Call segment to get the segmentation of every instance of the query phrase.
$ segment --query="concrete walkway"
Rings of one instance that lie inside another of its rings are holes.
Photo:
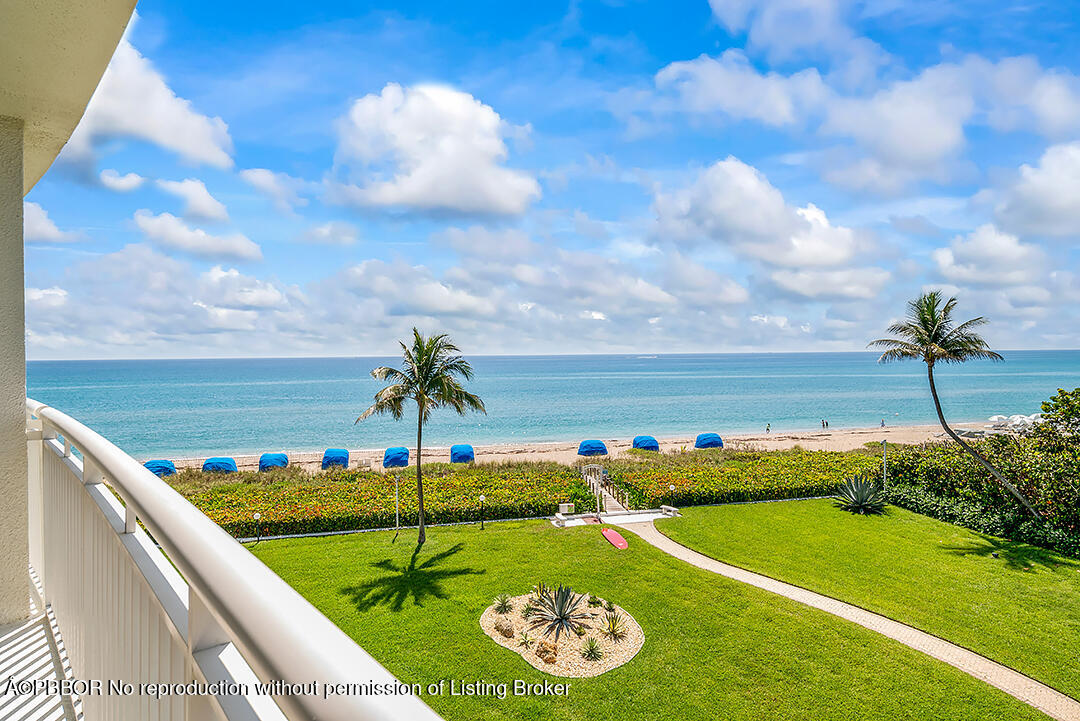
[[[840,617],[888,637],[950,665],[1003,691],[1060,721],[1080,721],[1080,702],[1012,669],[935,636],[853,605],[789,584],[718,561],[679,544],[659,532],[652,523],[639,523],[631,525],[619,525],[659,549],[692,565],[774,593]]]

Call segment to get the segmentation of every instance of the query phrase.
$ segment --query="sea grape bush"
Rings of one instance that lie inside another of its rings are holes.
[[[321,473],[237,474],[207,480],[199,471],[185,471],[170,479],[177,491],[233,536],[275,535],[391,527],[395,524],[394,476],[371,471],[339,469]],[[477,464],[473,465],[425,464],[425,507],[429,524],[480,520],[479,495],[485,495],[484,519],[551,516],[558,510],[558,503],[571,502],[586,508],[593,499],[577,470],[554,463]],[[417,524],[416,484],[407,474],[400,479],[401,525]],[[257,528],[252,516],[257,511],[261,516]]]
[[[780,452],[698,450],[663,454],[636,455],[630,460],[607,464],[612,482],[626,491],[634,508],[650,508],[665,504],[680,506],[831,495],[844,480],[880,468],[880,459],[864,453],[795,450]]]

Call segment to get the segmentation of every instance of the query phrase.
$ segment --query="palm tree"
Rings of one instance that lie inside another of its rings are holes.
[[[486,413],[483,401],[477,396],[465,390],[458,379],[471,380],[473,373],[472,367],[459,353],[458,347],[444,333],[425,338],[414,326],[411,347],[400,341],[403,354],[403,363],[400,369],[383,366],[373,369],[370,374],[375,380],[391,382],[374,395],[374,403],[357,418],[357,422],[376,414],[389,414],[397,421],[404,416],[406,401],[411,400],[416,403],[418,412],[417,429],[416,475],[419,512],[419,530],[418,545],[425,542],[425,517],[422,475],[422,441],[423,427],[434,409],[448,407],[463,415],[469,410]]]
[[[991,350],[986,342],[974,329],[989,322],[982,316],[956,324],[952,317],[957,300],[954,296],[943,302],[942,292],[935,290],[923,294],[908,303],[907,318],[891,325],[887,331],[896,337],[875,340],[867,346],[888,349],[878,358],[881,363],[911,359],[920,359],[926,362],[930,389],[940,423],[947,434],[988,471],[1034,516],[1038,514],[1026,498],[981,454],[961,439],[945,421],[934,379],[934,368],[937,363],[960,363],[973,359],[1003,360],[1001,355]]]

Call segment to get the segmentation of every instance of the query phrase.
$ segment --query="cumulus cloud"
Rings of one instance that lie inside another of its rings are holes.
[[[892,275],[887,270],[877,267],[858,267],[852,268],[825,270],[777,270],[770,274],[770,278],[778,286],[787,292],[808,298],[817,299],[839,298],[850,299],[869,299],[877,297]]]
[[[29,287],[25,289],[25,299],[26,305],[36,308],[51,310],[65,306],[68,299],[68,292],[62,288],[54,286],[49,288],[41,289]]]
[[[1044,254],[1038,247],[1023,243],[1014,235],[1001,231],[991,224],[984,224],[967,236],[954,238],[948,247],[936,249],[932,254],[932,258],[943,278],[951,283],[994,286],[1019,285],[1035,283],[1044,275],[1046,262]]]
[[[729,247],[742,254],[770,264],[788,266],[828,266],[846,262],[855,254],[858,244],[856,234],[849,228],[833,225],[822,210],[811,204],[799,209],[787,204],[781,192],[758,170],[732,156],[703,170],[691,185],[676,190],[658,192],[653,205],[657,218],[657,232],[660,237],[690,244],[712,244]]]
[[[479,225],[466,228],[450,228],[437,234],[434,239],[451,247],[464,255],[512,261],[516,260],[525,261],[536,253],[539,247],[525,232],[517,229],[490,229]]]
[[[220,266],[216,266],[200,275],[201,297],[215,307],[239,310],[249,310],[282,307],[287,301],[285,294],[274,284],[244,275],[234,268],[224,269]]]
[[[24,201],[23,206],[23,219],[24,225],[23,234],[25,242],[38,243],[65,243],[78,241],[82,238],[79,233],[68,231],[62,231],[50,218],[46,210],[36,203]]]
[[[263,168],[243,169],[239,174],[242,179],[273,202],[275,208],[281,212],[287,214],[293,213],[296,207],[308,205],[308,200],[299,194],[309,185],[305,181],[282,172],[276,172]]]
[[[212,235],[201,229],[189,227],[179,218],[169,213],[153,214],[147,210],[137,210],[134,216],[135,223],[144,236],[160,246],[182,251],[205,258],[216,259],[256,260],[262,259],[261,247],[242,234]]]
[[[143,185],[146,179],[142,176],[133,172],[121,176],[115,169],[105,169],[100,172],[99,177],[102,184],[106,188],[115,192],[127,193],[137,189]]]
[[[212,221],[228,221],[228,215],[226,207],[209,193],[203,181],[191,178],[180,181],[158,180],[156,184],[161,190],[180,198],[184,201],[183,216],[190,219]]]
[[[331,197],[341,202],[367,207],[405,208],[471,214],[515,215],[523,213],[541,194],[539,185],[532,175],[502,165],[509,153],[504,139],[513,130],[496,111],[465,92],[438,85],[421,85],[405,88],[391,82],[377,95],[372,93],[355,101],[347,114],[338,124],[339,142],[336,158],[340,165],[358,164],[359,184],[338,184],[331,186]]]
[[[357,228],[352,224],[342,221],[332,221],[325,223],[311,226],[300,235],[301,242],[324,245],[333,245],[346,246],[355,244],[359,236]]]
[[[112,138],[134,138],[148,142],[175,153],[187,161],[226,169],[232,166],[232,143],[226,123],[219,117],[212,118],[195,111],[190,101],[176,95],[160,72],[126,38],[121,40],[78,126],[65,147],[63,157],[68,161],[83,164],[93,164],[99,143]]]
[[[787,76],[774,72],[762,73],[752,66],[743,52],[737,49],[730,49],[715,58],[703,54],[694,60],[670,63],[655,76],[657,88],[675,92],[683,109],[695,113],[723,113],[735,119],[756,120],[771,126],[783,126],[803,122],[809,113],[820,106],[829,93],[816,69],[809,69]]]
[[[999,193],[989,193],[995,201],[994,214],[997,222],[1007,229],[1026,234],[1066,237],[1080,237],[1080,196],[1076,193],[1080,185],[1080,142],[1050,146],[1042,155],[1037,166],[1022,165],[1016,179]]]

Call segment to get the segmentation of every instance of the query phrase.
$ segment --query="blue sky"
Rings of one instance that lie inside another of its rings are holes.
[[[1001,348],[1080,348],[1080,192],[1080,68],[1075,57],[1078,17],[1068,3],[904,2],[897,0],[703,0],[699,2],[599,2],[507,4],[231,4],[142,2],[80,126],[56,163],[26,199],[28,356],[34,358],[369,355],[392,352],[411,326],[450,332],[468,353],[789,351],[862,349],[922,288],[939,287],[960,296],[963,313],[991,317],[987,338]]]

